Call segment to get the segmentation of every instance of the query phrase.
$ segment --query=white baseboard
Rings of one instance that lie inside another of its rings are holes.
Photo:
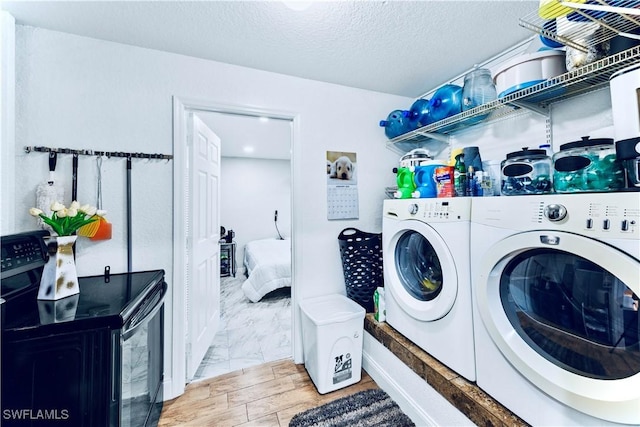
[[[372,378],[400,407],[412,420],[418,426],[474,426],[475,424],[471,421],[419,376],[366,331],[365,331],[363,349],[363,368]]]

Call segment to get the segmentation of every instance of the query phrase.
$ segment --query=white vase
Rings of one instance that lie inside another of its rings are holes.
[[[59,300],[52,301],[48,300],[38,300],[38,306],[40,322],[42,325],[55,323],[66,322],[74,320],[77,309],[79,298],[79,294],[78,294]]]
[[[79,293],[79,288],[78,279],[72,245],[75,243],[77,236],[51,236],[45,238],[49,254],[49,259],[45,265],[42,276],[38,296],[38,300],[57,300],[71,296]]]

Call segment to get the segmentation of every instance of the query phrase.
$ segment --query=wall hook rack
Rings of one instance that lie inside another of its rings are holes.
[[[132,153],[126,152],[104,151],[85,149],[54,148],[41,146],[25,146],[24,149],[26,153],[37,152],[54,152],[60,154],[85,155],[88,156],[106,156],[108,159],[112,157],[132,159],[132,158],[152,160],[166,160],[168,161],[173,159],[173,155],[154,153]]]

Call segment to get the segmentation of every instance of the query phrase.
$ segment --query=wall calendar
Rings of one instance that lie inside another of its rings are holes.
[[[328,220],[353,219],[359,219],[359,210],[357,180],[356,167],[356,153],[329,151],[327,153],[327,216]]]

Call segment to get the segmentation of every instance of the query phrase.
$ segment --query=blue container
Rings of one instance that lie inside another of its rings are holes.
[[[385,134],[390,140],[398,136],[415,129],[410,119],[410,112],[406,110],[394,110],[388,115],[387,119],[379,122],[380,126],[385,128]]]
[[[429,116],[429,100],[421,98],[415,101],[410,108],[410,120],[414,123],[416,128],[428,125],[432,122]]]
[[[444,162],[437,160],[423,162],[415,168],[414,175],[414,180],[416,187],[415,191],[412,194],[413,198],[433,198],[437,197],[437,183],[435,177],[435,172],[437,168],[447,166]]]
[[[541,34],[539,37],[542,43],[546,46],[550,48],[560,48],[565,45],[553,39],[545,37]],[[557,36],[557,29],[556,20],[555,19],[547,21],[542,25],[544,30]]]
[[[436,122],[457,114],[462,111],[462,87],[451,84],[447,84],[438,89],[434,94],[429,103],[429,117],[432,122]]]

